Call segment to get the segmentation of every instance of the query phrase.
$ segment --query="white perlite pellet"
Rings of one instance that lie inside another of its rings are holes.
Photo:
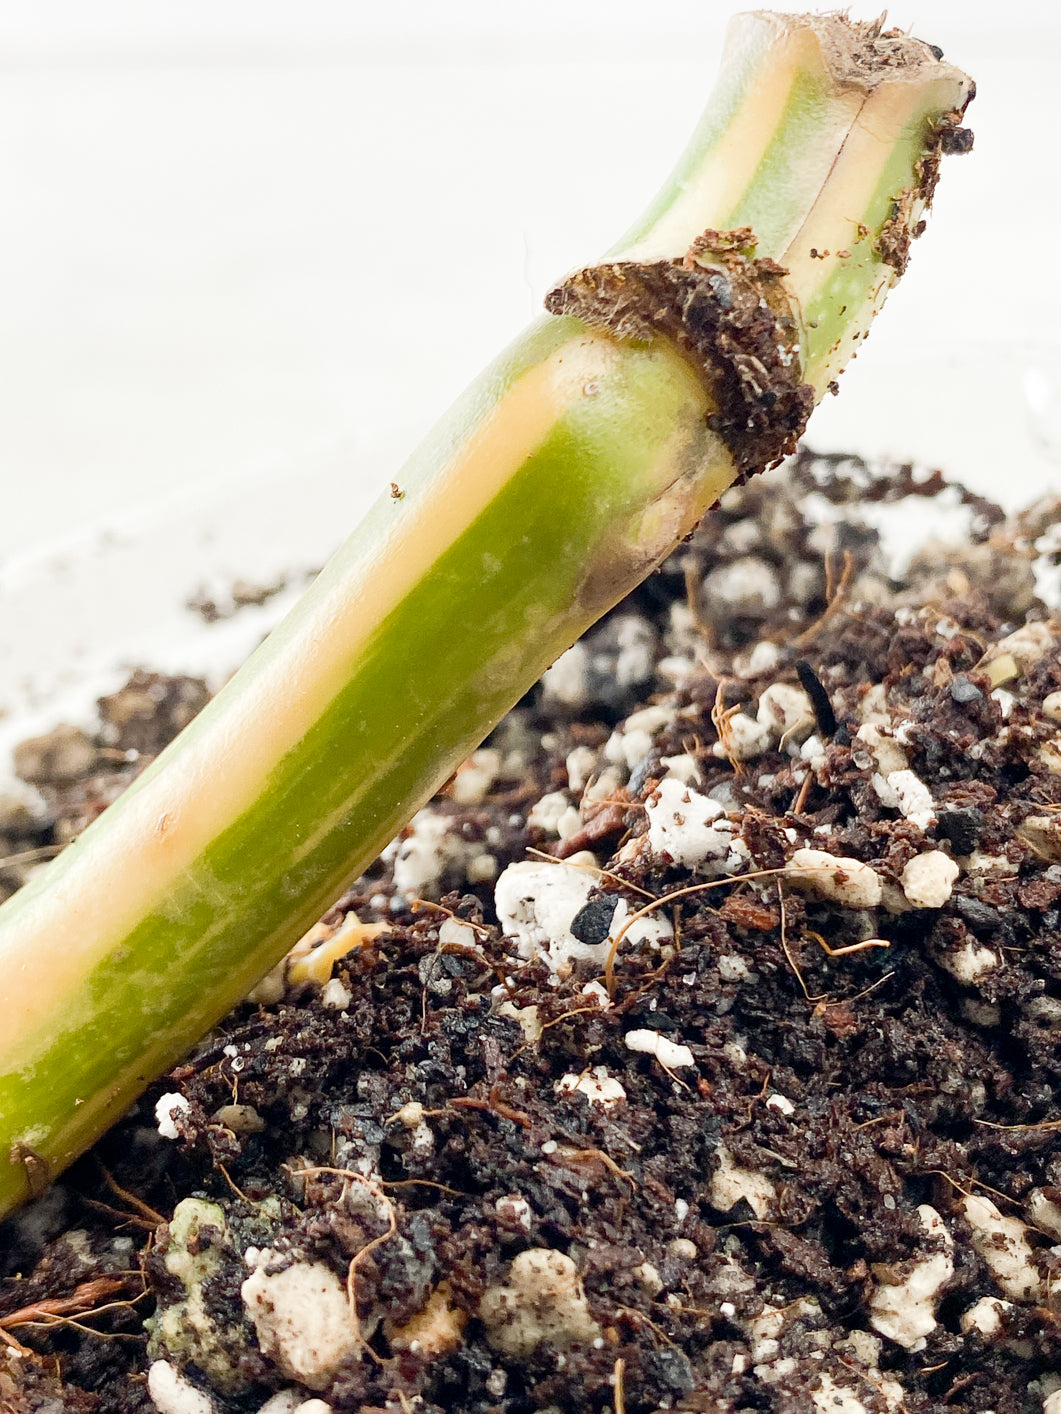
[[[647,1028],[631,1030],[624,1037],[624,1044],[632,1051],[650,1054],[668,1069],[696,1067],[692,1051],[683,1044],[675,1043],[659,1032]]]
[[[773,740],[792,745],[794,750],[798,751],[798,746],[812,730],[816,720],[810,698],[802,688],[783,683],[773,683],[760,696],[757,708],[757,722],[769,731]]]
[[[589,1311],[578,1270],[570,1257],[558,1251],[539,1248],[522,1252],[511,1262],[507,1284],[487,1290],[480,1301],[479,1316],[486,1328],[488,1343],[503,1354],[516,1358],[524,1358],[545,1340],[558,1348],[587,1347],[600,1335],[600,1328]]]
[[[180,1092],[167,1092],[160,1097],[155,1105],[155,1114],[159,1135],[165,1139],[176,1140],[180,1137],[174,1121],[177,1115],[190,1112],[190,1102]]]
[[[649,706],[633,713],[613,732],[604,748],[605,758],[618,766],[624,766],[632,772],[652,749],[654,735],[674,718],[676,709],[660,706]]]
[[[573,806],[563,791],[545,793],[534,805],[527,816],[527,825],[539,828],[548,835],[564,838],[577,830],[580,823],[578,812]]]
[[[216,1414],[216,1405],[208,1395],[194,1386],[175,1367],[165,1360],[159,1360],[152,1363],[148,1372],[148,1392],[159,1414]]]
[[[595,779],[584,788],[583,797],[583,802],[591,802],[607,800],[622,786],[625,777],[616,766],[606,766]]]
[[[723,981],[740,982],[752,975],[743,957],[737,954],[722,954],[717,959],[717,969]]]
[[[936,821],[936,809],[934,800],[928,785],[910,769],[900,769],[889,773],[887,777],[888,783],[898,796],[900,813],[919,828],[925,830]]]
[[[979,1195],[970,1195],[963,1200],[963,1212],[972,1230],[972,1245],[982,1259],[1005,1296],[1017,1302],[1038,1302],[1044,1297],[1043,1282],[1036,1268],[1033,1249],[1028,1241],[1026,1225],[1016,1218],[1004,1216],[991,1201]]]
[[[410,821],[408,837],[395,843],[394,884],[405,895],[416,896],[424,892],[437,881],[443,869],[447,851],[448,820],[429,811],[421,811]]]
[[[879,1365],[883,1341],[879,1336],[861,1328],[855,1328],[850,1331],[845,1339],[836,1342],[833,1348],[839,1353],[853,1356],[855,1361],[866,1369],[875,1371]]]
[[[1001,965],[999,954],[970,938],[957,949],[937,953],[937,960],[941,966],[963,984],[973,985]]]
[[[301,1393],[294,1389],[280,1391],[274,1395],[258,1410],[257,1414],[333,1414],[332,1406],[318,1397],[304,1400]]]
[[[959,1325],[962,1332],[968,1334],[975,1330],[990,1340],[1001,1330],[1001,1318],[1005,1312],[1013,1309],[1013,1303],[995,1297],[985,1296],[961,1314]]]
[[[665,773],[665,778],[677,780],[687,785],[697,785],[700,781],[700,770],[697,762],[693,756],[685,753],[676,756],[662,757],[660,763]]]
[[[705,577],[702,591],[704,601],[716,614],[722,613],[727,616],[742,615],[760,617],[776,607],[780,601],[781,587],[775,568],[759,556],[747,555],[715,568]]]
[[[599,944],[584,944],[570,932],[570,926],[599,879],[595,870],[535,861],[521,861],[508,866],[497,879],[494,893],[495,907],[503,932],[516,938],[521,957],[529,959],[541,953],[555,975],[565,974],[575,960],[586,960],[602,965],[611,949],[611,941],[631,915],[626,900],[619,900],[612,916],[609,937]],[[649,916],[635,922],[623,937],[631,946],[662,941],[673,937],[673,927],[665,917]]]
[[[1035,1189],[1029,1196],[1027,1203],[1027,1211],[1033,1225],[1043,1230],[1055,1238],[1061,1240],[1061,1207],[1047,1196],[1043,1189]]]
[[[647,681],[652,675],[656,649],[656,634],[650,622],[639,614],[618,615],[612,620],[618,652],[615,659],[615,677],[620,687],[628,687]]]
[[[997,876],[1010,874],[1016,872],[1014,864],[1006,854],[991,855],[977,849],[964,859],[964,865],[966,871],[971,874],[982,874],[988,876]]]
[[[471,856],[465,869],[468,881],[473,884],[490,882],[497,876],[498,868],[496,858],[486,853],[482,853]]]
[[[775,1185],[767,1175],[735,1163],[729,1150],[720,1145],[716,1152],[718,1166],[712,1176],[709,1186],[708,1194],[710,1203],[721,1212],[728,1212],[742,1199],[746,1200],[759,1220],[764,1220],[770,1215],[777,1198]]]
[[[857,738],[865,744],[877,763],[880,774],[886,781],[890,774],[907,769],[909,763],[905,748],[895,741],[890,731],[874,721],[869,721],[862,724],[856,734]]]
[[[822,769],[827,759],[822,738],[816,733],[812,733],[803,743],[799,750],[800,759],[807,762],[815,772]]]
[[[674,719],[676,712],[675,708],[659,705],[651,705],[632,712],[623,725],[624,732],[641,731],[645,732],[651,737]]]
[[[560,656],[542,676],[541,680],[544,700],[577,710],[585,705],[589,697],[589,677],[591,662],[590,652],[583,642],[577,642]]]
[[[334,1377],[342,1363],[360,1348],[360,1335],[353,1323],[348,1296],[334,1271],[320,1263],[298,1262],[282,1271],[270,1274],[267,1269],[275,1254],[264,1248],[257,1256],[257,1265],[241,1286],[241,1294],[247,1314],[254,1326],[260,1347],[288,1379],[297,1380],[312,1389],[323,1389]]]
[[[747,1324],[746,1330],[752,1360],[757,1363],[768,1359],[777,1353],[779,1346],[779,1338],[785,1329],[787,1312],[781,1308],[766,1304],[760,1313]]]
[[[590,1103],[608,1107],[626,1099],[626,1092],[621,1083],[614,1077],[610,1076],[605,1066],[598,1066],[580,1075],[569,1073],[561,1077],[554,1087],[558,1093],[582,1093]]]
[[[941,908],[951,897],[952,887],[960,872],[957,863],[941,850],[933,850],[916,856],[907,863],[900,877],[900,882],[907,899],[916,908]]]
[[[534,1005],[518,1008],[510,1001],[506,999],[498,1009],[498,1015],[515,1021],[522,1031],[525,1045],[536,1045],[541,1036],[543,1029],[540,1018],[538,1005]]]
[[[763,528],[756,519],[741,519],[732,522],[722,531],[721,542],[728,553],[736,556],[748,554],[763,543]]]
[[[848,1386],[838,1386],[827,1373],[822,1373],[817,1390],[810,1391],[810,1397],[816,1408],[824,1414],[867,1414],[867,1407],[858,1397],[855,1391]]]
[[[301,1396],[297,1390],[291,1388],[279,1391],[273,1395],[258,1409],[257,1414],[292,1414],[301,1402]]]
[[[926,784],[910,769],[891,770],[886,776],[877,773],[872,777],[871,782],[878,797],[886,807],[896,809],[915,826],[923,831],[936,821],[935,803]]]
[[[786,870],[786,876],[791,884],[848,907],[859,909],[876,907],[881,901],[883,889],[881,877],[869,866],[860,861],[809,848],[802,848],[795,851]]]
[[[782,651],[779,645],[767,640],[763,640],[756,643],[746,659],[744,676],[755,676],[769,671],[776,667],[782,656]]]
[[[590,779],[597,766],[597,754],[587,746],[577,746],[566,756],[566,766],[569,787],[573,792],[581,793]]]
[[[746,846],[735,836],[733,824],[725,817],[724,806],[676,779],[664,779],[646,804],[649,827],[648,834],[650,847],[657,854],[667,854],[676,864],[688,868],[709,865],[713,872],[734,873],[744,867],[748,856]]]
[[[631,1269],[632,1274],[649,1294],[654,1296],[663,1290],[664,1283],[657,1269],[651,1264],[646,1261]]]
[[[1003,720],[1008,720],[1018,699],[1014,694],[1003,688],[998,688],[990,693],[990,698],[998,704]]]
[[[740,711],[729,719],[725,743],[718,741],[712,747],[713,755],[719,758],[727,758],[740,761],[750,760],[764,753],[770,747],[773,737],[770,727]]]
[[[353,996],[352,991],[337,978],[332,978],[325,985],[320,994],[321,1003],[325,1008],[342,1011],[349,1007]]]
[[[482,748],[472,753],[458,769],[449,788],[451,798],[458,804],[468,806],[480,804],[485,799],[502,769],[502,757],[500,752],[493,748]]]
[[[448,917],[440,924],[438,933],[439,943],[442,947],[462,947],[475,946],[477,941],[476,930],[456,917]]]
[[[426,896],[436,888],[447,866],[469,858],[472,848],[478,852],[479,845],[473,847],[450,829],[450,819],[425,807],[414,816],[405,835],[397,839],[384,853],[384,858],[393,853],[393,874],[395,889],[407,898]]]
[[[881,683],[871,686],[861,699],[856,710],[859,718],[863,723],[871,723],[890,728],[891,724],[891,715],[888,708],[886,688]]]
[[[521,956],[531,958],[539,951],[553,956],[556,952],[575,957],[597,957],[598,949],[589,949],[570,934],[570,923],[586,902],[596,880],[591,872],[543,863],[524,861],[509,866],[499,877],[495,886],[495,906],[503,932],[517,939]]]
[[[795,1357],[785,1357],[770,1363],[764,1363],[753,1366],[753,1374],[762,1384],[775,1384],[781,1382],[798,1367]]]
[[[954,1242],[937,1211],[928,1205],[919,1205],[918,1213],[927,1235],[941,1240],[943,1248],[913,1262],[902,1279],[897,1281],[881,1280],[869,1299],[870,1323],[883,1335],[909,1350],[917,1347],[936,1327],[935,1306],[941,1290],[954,1274],[952,1254]]]

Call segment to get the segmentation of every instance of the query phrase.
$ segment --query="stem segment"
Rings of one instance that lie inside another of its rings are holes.
[[[539,321],[483,374],[397,477],[399,494],[380,501],[289,618],[190,727],[110,810],[0,913],[0,1215],[70,1161],[247,991],[437,788],[551,662],[665,556],[733,480],[789,448],[810,403],[821,395],[864,332],[900,267],[934,181],[939,152],[970,96],[970,82],[921,43],[835,18],[754,15],[736,21],[716,93],[675,175],[605,265],[573,278],[550,299],[566,315]],[[741,429],[751,418],[762,434],[752,453]],[[765,343],[747,344],[745,325],[754,321]],[[747,225],[755,236],[717,235]]]

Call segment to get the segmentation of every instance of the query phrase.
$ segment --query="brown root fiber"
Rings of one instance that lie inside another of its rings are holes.
[[[661,334],[695,365],[717,408],[708,423],[730,448],[742,480],[793,452],[814,404],[813,390],[801,381],[797,351],[798,327],[782,283],[786,271],[773,260],[754,258],[756,241],[750,227],[727,232],[705,230],[683,258],[645,263],[621,261],[583,268],[549,292],[544,303],[550,313],[576,317],[593,329],[609,331],[618,338],[645,341]]]

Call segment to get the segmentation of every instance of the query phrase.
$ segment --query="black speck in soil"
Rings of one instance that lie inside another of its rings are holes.
[[[608,937],[611,925],[619,900],[613,896],[592,899],[580,908],[570,925],[570,930],[574,937],[584,944],[592,946],[600,945]]]

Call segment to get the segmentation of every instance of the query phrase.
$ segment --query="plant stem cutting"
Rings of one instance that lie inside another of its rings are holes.
[[[423,444],[298,606],[216,699],[113,807],[0,913],[0,1215],[40,1189],[251,988],[444,781],[555,658],[671,551],[729,485],[790,453],[813,405],[835,382],[901,271],[935,184],[941,153],[967,145],[961,118],[973,85],[925,43],[843,18],[753,14],[734,23],[716,91],[677,169],[647,212],[603,262],[578,271],[549,294],[546,314],[489,367]]]

